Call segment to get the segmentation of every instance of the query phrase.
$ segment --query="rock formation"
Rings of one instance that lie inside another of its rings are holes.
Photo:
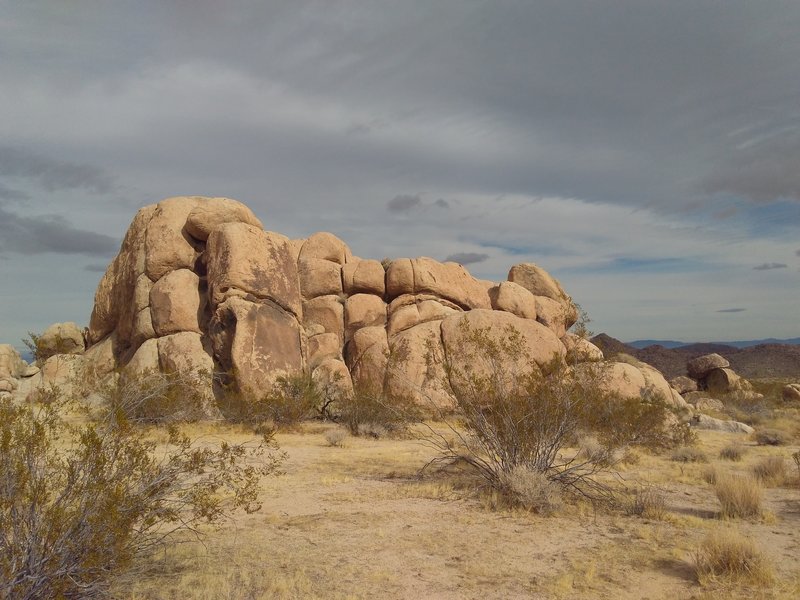
[[[151,370],[205,370],[224,375],[228,385],[242,392],[260,394],[270,387],[279,375],[304,372],[346,394],[359,384],[377,384],[392,393],[445,402],[439,386],[445,374],[425,360],[429,351],[458,360],[463,343],[463,323],[501,337],[509,326],[520,333],[528,358],[544,370],[554,356],[576,362],[602,362],[602,352],[591,343],[566,331],[577,321],[578,309],[557,281],[537,265],[528,263],[511,266],[507,281],[496,283],[474,278],[462,265],[423,257],[380,262],[356,257],[342,240],[329,233],[318,233],[297,241],[267,230],[245,205],[227,198],[175,197],[138,210],[118,252],[99,283],[86,338],[85,367],[100,376],[119,369],[135,374]],[[685,408],[685,402],[657,370],[644,364],[607,363],[608,384],[626,395],[639,397],[657,391],[669,402]],[[388,349],[402,347],[406,358],[395,368],[387,369]]]

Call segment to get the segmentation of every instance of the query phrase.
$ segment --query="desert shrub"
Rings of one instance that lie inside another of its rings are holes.
[[[792,454],[792,458],[794,462],[798,472],[798,477],[800,477],[800,451],[797,451]]]
[[[604,445],[594,436],[585,436],[580,439],[579,446],[578,457],[581,459],[586,459],[598,463],[609,462],[613,459],[609,454],[608,448]]]
[[[633,495],[625,507],[627,514],[640,517],[659,520],[666,516],[666,498],[663,491],[655,487],[647,486],[634,490]]]
[[[773,580],[774,576],[768,561],[753,540],[745,537],[735,531],[725,530],[711,532],[699,546],[694,553],[694,567],[696,576],[701,583],[720,580],[732,580],[738,583],[761,584],[770,584]]]
[[[718,474],[715,479],[714,490],[721,506],[721,513],[723,517],[734,518],[748,518],[757,517],[762,514],[762,488],[759,482],[751,477],[728,474]]]
[[[751,470],[754,476],[765,485],[779,485],[783,483],[788,475],[786,464],[782,456],[764,457],[752,466]]]
[[[53,347],[47,348],[42,342],[40,334],[29,331],[27,337],[22,340],[23,344],[28,348],[33,358],[35,363],[40,364],[44,363],[47,359],[58,354],[67,353],[73,346],[67,341],[57,334],[52,341]]]
[[[121,373],[113,382],[99,388],[98,393],[105,401],[106,409],[112,413],[121,411],[129,421],[144,424],[187,422],[198,420],[204,416],[204,410],[207,400],[203,391],[210,389],[210,374],[202,372],[183,373],[179,372],[164,373],[157,371],[147,371],[142,373],[134,374]]]
[[[745,451],[745,448],[740,444],[736,443],[732,443],[722,448],[719,454],[720,459],[729,460],[735,462],[741,461]]]
[[[705,467],[701,473],[702,480],[711,485],[714,485],[716,482],[719,474],[716,467],[710,465]]]
[[[341,447],[348,434],[346,430],[336,427],[337,428],[330,429],[325,432],[324,436],[329,446],[336,447]]]
[[[559,509],[563,505],[561,487],[547,478],[545,474],[527,468],[523,466],[518,466],[502,476],[503,495],[514,505],[539,514],[550,515]]]
[[[514,328],[508,328],[503,336],[491,335],[486,329],[471,329],[465,321],[461,333],[463,344],[456,363],[448,357],[438,357],[444,366],[454,406],[458,409],[459,421],[444,434],[431,428],[426,429],[425,441],[439,450],[436,462],[464,462],[477,472],[490,487],[500,491],[506,489],[507,476],[520,467],[539,473],[569,492],[593,499],[610,499],[610,489],[595,476],[612,466],[615,452],[635,443],[655,447],[674,444],[676,431],[665,425],[667,409],[660,399],[644,400],[623,398],[603,392],[601,369],[589,363],[572,369],[556,358],[541,369],[526,354],[523,338]],[[580,452],[570,456],[561,451],[579,439],[580,435],[593,435],[605,451]],[[677,430],[687,429],[678,423]]]
[[[704,463],[708,461],[706,454],[700,449],[688,446],[684,446],[674,450],[671,455],[671,460],[676,462],[693,463]]]
[[[781,430],[768,428],[769,429],[761,429],[756,431],[754,435],[755,441],[760,445],[780,446],[789,443],[789,438],[787,434]]]
[[[270,451],[271,440],[265,439],[253,444],[197,444],[170,426],[166,448],[158,448],[128,419],[126,410],[109,411],[102,420],[79,426],[69,424],[63,419],[64,402],[32,406],[0,401],[0,598],[28,599],[51,598],[90,598],[103,596],[110,578],[138,557],[153,552],[176,531],[195,531],[200,523],[220,523],[233,509],[256,510],[259,478],[275,470],[281,457]],[[247,463],[256,456],[261,466]]]
[[[301,421],[319,416],[323,410],[327,409],[328,404],[325,391],[314,380],[309,373],[295,373],[294,374],[279,376],[268,391],[259,395],[251,390],[239,390],[231,383],[225,386],[221,406],[223,413],[227,419],[233,422],[250,424],[259,427],[265,423],[271,423],[277,426],[297,424]],[[226,381],[234,381],[235,377],[228,374]]]
[[[389,398],[378,385],[361,384],[355,386],[354,393],[340,398],[338,404],[338,419],[348,430],[352,435],[359,436],[383,437],[387,434],[394,434],[405,430],[420,418],[420,410],[411,398],[405,397],[395,397]]]

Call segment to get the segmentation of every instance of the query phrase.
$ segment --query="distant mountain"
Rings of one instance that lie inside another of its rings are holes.
[[[629,354],[657,368],[669,379],[676,376],[686,374],[686,364],[688,360],[708,353],[717,353],[728,359],[736,372],[747,378],[763,378],[772,377],[800,379],[800,345],[797,341],[783,340],[779,343],[737,342],[750,344],[742,347],[733,346],[734,343],[705,343],[687,344],[670,348],[663,344],[668,342],[649,344],[642,348],[637,348],[634,343],[626,344],[606,334],[600,334],[591,340],[609,357],[617,353]]]
[[[692,343],[670,340],[637,340],[626,343],[627,345],[638,349],[642,349],[654,345],[658,345],[668,349],[672,349],[681,347],[705,345],[724,346],[739,348],[744,348],[766,344],[777,344],[800,345],[800,338],[781,339],[771,338],[765,339],[724,342]]]

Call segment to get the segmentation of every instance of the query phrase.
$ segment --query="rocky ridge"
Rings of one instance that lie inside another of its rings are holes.
[[[77,342],[74,349],[81,368],[101,377],[120,371],[131,373],[186,371],[219,373],[229,386],[245,393],[262,394],[280,375],[303,372],[344,395],[360,384],[379,383],[389,395],[404,394],[422,401],[446,402],[445,394],[438,387],[444,375],[426,360],[428,351],[456,357],[464,343],[462,323],[501,337],[509,326],[521,333],[527,355],[543,370],[555,356],[582,362],[602,362],[602,352],[593,344],[568,332],[579,314],[571,298],[547,271],[530,262],[512,266],[506,281],[497,283],[474,278],[462,265],[423,257],[380,261],[355,257],[344,241],[324,231],[296,241],[266,229],[248,207],[228,198],[174,197],[138,210],[119,249],[98,285],[83,350]],[[656,391],[677,407],[688,406],[657,370],[646,364],[602,363],[610,388],[637,397]],[[31,388],[58,377],[64,379],[77,368],[73,358],[64,367],[48,368],[45,362],[40,373],[28,374]],[[0,353],[0,382],[22,378],[16,356]],[[395,368],[386,368],[389,347],[404,347],[407,359]],[[221,398],[217,385],[208,390],[209,397]]]

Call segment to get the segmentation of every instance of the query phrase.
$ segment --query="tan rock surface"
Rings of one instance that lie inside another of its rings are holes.
[[[383,297],[385,293],[385,271],[383,266],[379,261],[375,260],[354,259],[343,266],[342,274],[344,287],[344,292],[349,295],[353,295],[359,293],[365,293]]]
[[[325,232],[317,232],[306,239],[300,251],[299,256],[300,260],[311,258],[323,259],[343,265],[347,262],[352,255],[350,250],[346,243],[331,233]]]
[[[58,354],[82,354],[85,349],[85,344],[82,330],[73,322],[66,322],[64,323],[55,323],[49,326],[41,335],[37,341],[37,350],[47,355]]]
[[[342,293],[342,266],[338,263],[323,259],[313,258],[303,258],[298,261],[298,274],[301,293],[304,299],[309,299],[326,295],[338,295]]]
[[[322,362],[328,359],[343,360],[342,353],[342,346],[339,336],[335,333],[323,333],[308,338],[307,345],[308,365],[312,370]]]
[[[376,327],[365,327],[355,332],[353,339],[348,342],[345,353],[346,363],[351,373],[354,385],[365,385],[378,386],[382,389],[384,384],[388,360],[389,346],[385,327],[378,326]]]
[[[297,265],[293,258],[288,238],[244,223],[225,223],[209,235],[207,246],[207,273],[209,296],[213,309],[232,295],[251,295],[256,299],[269,299],[297,317],[302,317],[301,301]]]
[[[535,296],[528,290],[517,283],[506,281],[492,288],[489,293],[492,305],[495,310],[501,310],[512,313],[521,318],[530,319],[535,320],[537,316]]]
[[[184,230],[187,219],[192,210],[202,201],[199,197],[174,197],[159,202],[147,226],[145,241],[145,272],[152,281],[156,281],[171,271],[178,269],[192,269],[198,254],[196,249],[188,235]]]
[[[386,322],[386,305],[381,298],[370,294],[357,294],[347,298],[344,308],[345,334],[345,341],[349,341],[357,330],[364,327],[381,326],[385,326]]]
[[[210,233],[225,223],[245,223],[263,230],[263,225],[248,207],[238,201],[226,198],[198,198],[199,202],[188,215],[185,226],[187,232],[195,238],[204,241],[209,237]]]
[[[588,340],[577,335],[567,332],[564,336],[560,338],[566,350],[566,355],[568,362],[591,362],[602,361],[604,358],[602,351]]]
[[[307,301],[303,303],[303,324],[307,328],[317,325],[322,327],[324,332],[336,334],[340,341],[339,345],[343,346],[345,337],[344,330],[344,307],[339,297],[332,295],[330,296],[321,296]]]
[[[730,366],[729,361],[717,353],[713,353],[694,358],[687,362],[687,370],[689,377],[697,380],[704,378],[711,370],[718,368],[726,368]]]
[[[11,344],[0,344],[0,378],[17,378],[22,376],[26,365],[17,350]]]
[[[153,286],[150,293],[150,310],[153,329],[158,336],[162,336],[185,331],[201,333],[200,325],[206,305],[206,294],[201,292],[199,277],[193,272],[187,269],[179,269],[169,273],[156,282]]]
[[[410,398],[423,407],[430,410],[449,410],[453,408],[453,397],[448,391],[447,377],[442,361],[444,354],[444,347],[442,341],[440,320],[420,324],[405,330],[389,339],[393,353],[386,379],[386,391],[389,398],[398,397]]]
[[[488,292],[494,283],[476,279],[469,274],[463,266],[456,263],[442,263],[426,257],[411,259],[398,259],[391,262],[386,273],[386,291],[389,301],[404,294],[431,294],[455,303],[460,307],[469,309],[482,308],[492,308]]]

